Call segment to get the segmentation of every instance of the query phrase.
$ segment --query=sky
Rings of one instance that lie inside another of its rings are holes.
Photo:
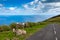
[[[0,15],[60,15],[60,0],[0,0]]]

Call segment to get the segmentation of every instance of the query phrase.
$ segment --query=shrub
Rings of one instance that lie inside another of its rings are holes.
[[[10,29],[10,27],[6,25],[2,25],[1,28],[3,31],[9,31]]]
[[[3,30],[3,29],[0,25],[0,32],[4,31]]]
[[[10,27],[6,25],[2,25],[1,27],[0,25],[0,32],[5,31],[9,31],[10,29]]]
[[[10,26],[12,30],[13,28],[18,29],[24,28],[23,27],[23,25],[21,23],[17,24],[16,23],[12,23],[8,26]]]
[[[31,26],[29,22],[28,21],[26,24],[25,22],[24,28],[32,27]]]
[[[26,22],[24,26],[26,28],[31,27],[36,25],[36,23],[30,22]]]
[[[11,29],[16,28],[16,23],[12,23],[9,25]]]

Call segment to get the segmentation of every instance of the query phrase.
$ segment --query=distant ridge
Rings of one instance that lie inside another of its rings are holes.
[[[58,16],[55,16],[51,18],[44,21],[45,22],[60,22],[60,15],[56,15]]]
[[[60,15],[56,15],[58,16],[51,17],[53,18],[60,17]]]

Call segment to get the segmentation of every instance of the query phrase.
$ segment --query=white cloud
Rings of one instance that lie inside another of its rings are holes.
[[[47,3],[44,5],[49,5],[55,7],[53,6],[57,7],[60,7],[60,2],[54,2],[52,3]]]
[[[44,2],[45,1],[47,0],[40,0]]]
[[[49,12],[60,12],[60,2],[55,2],[57,3],[53,2],[55,3],[48,3],[45,5],[47,5],[51,6],[51,10],[50,8]]]
[[[60,8],[53,8],[55,9],[50,9],[48,12],[56,13],[57,11],[57,13],[60,12]]]
[[[13,11],[14,10],[17,8],[13,7],[9,7],[9,10]]]
[[[17,8],[16,9],[15,8],[12,8],[10,7],[10,8],[6,8],[6,7],[1,7],[0,12],[1,14],[0,15],[13,15],[13,14],[16,15],[20,13],[20,9],[17,9]],[[11,9],[10,8],[11,8]]]
[[[60,7],[60,2],[58,3],[57,3],[54,5]]]
[[[28,9],[35,10],[42,10],[40,9],[44,8],[44,4],[40,1],[38,0],[34,0],[36,1],[33,1],[24,5],[24,8],[28,10]],[[30,6],[31,4],[31,8]]]
[[[24,5],[24,8],[28,9],[28,5]]]
[[[34,0],[35,3],[39,1],[40,0]]]
[[[0,4],[0,7],[3,7],[3,4]]]
[[[60,3],[59,2],[57,3],[44,3],[44,4],[40,1],[36,0],[34,1],[33,1],[29,3],[23,5],[25,9],[23,9],[15,7],[11,7],[7,8],[2,6],[1,8],[0,6],[0,13],[3,13],[1,14],[0,15],[53,15],[57,14],[55,15],[60,14]],[[48,9],[48,5],[50,8],[50,9]],[[45,10],[45,12],[42,11]],[[0,5],[2,5],[1,3]],[[35,1],[36,1],[36,2],[35,3]],[[30,7],[30,5],[31,5],[31,6]],[[50,6],[51,6],[52,7],[50,7]],[[55,7],[56,7],[56,8],[55,9]],[[45,9],[44,10],[44,8],[45,8]],[[47,9],[46,10],[46,8],[47,8]],[[48,11],[47,12],[47,10],[48,10]]]
[[[31,5],[35,4],[33,3],[35,2],[30,2]]]
[[[43,8],[44,8],[44,4],[39,1],[38,4],[39,4],[38,7]]]

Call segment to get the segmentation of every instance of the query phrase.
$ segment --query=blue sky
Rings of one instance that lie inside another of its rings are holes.
[[[18,6],[16,7],[20,6],[19,7],[24,4],[32,1],[33,0],[0,0],[0,3],[5,4],[3,5],[7,7],[14,6]]]
[[[60,1],[59,3],[60,0],[0,0],[0,15],[59,15],[60,13]]]

